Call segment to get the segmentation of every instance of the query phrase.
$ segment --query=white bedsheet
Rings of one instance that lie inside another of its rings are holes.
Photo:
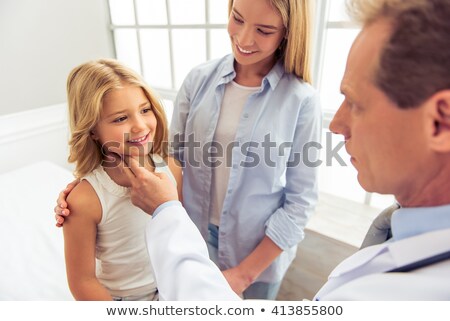
[[[41,162],[0,175],[0,300],[73,300],[67,284],[64,257],[64,246],[62,230],[55,227],[53,212],[57,195],[73,178],[69,171],[49,162]]]

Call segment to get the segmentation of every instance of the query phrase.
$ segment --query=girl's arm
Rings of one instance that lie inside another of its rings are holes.
[[[172,157],[168,157],[167,160],[168,165],[170,170],[174,176],[177,183],[177,189],[178,195],[180,202],[183,202],[182,193],[182,188],[183,180],[182,182],[183,177],[182,176],[182,169],[181,165],[177,160]]]
[[[67,203],[70,205],[71,211],[70,217],[67,217],[63,227],[65,247],[65,254],[66,268],[69,286],[73,296],[77,300],[113,300],[108,291],[103,287],[96,277],[95,252],[96,244],[97,224],[101,221],[102,211],[100,202],[93,188],[88,182],[84,180],[76,186],[72,192],[67,196]]]

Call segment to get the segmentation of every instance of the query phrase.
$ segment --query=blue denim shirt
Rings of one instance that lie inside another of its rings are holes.
[[[321,112],[316,91],[308,84],[291,74],[286,73],[282,63],[278,62],[263,79],[260,90],[249,97],[241,115],[235,138],[226,197],[224,201],[219,229],[219,267],[223,270],[236,266],[251,253],[266,235],[284,251],[256,280],[270,283],[280,281],[295,256],[297,244],[304,238],[304,229],[317,201],[318,194],[317,183],[318,168],[314,162],[319,158],[319,148],[310,146],[310,142],[320,142],[321,128]],[[183,167],[183,196],[185,208],[206,240],[208,231],[212,167],[210,155],[221,151],[211,147],[220,111],[225,85],[235,79],[234,59],[231,54],[220,59],[207,62],[193,69],[185,79],[176,99],[171,127],[171,155],[182,162]]]

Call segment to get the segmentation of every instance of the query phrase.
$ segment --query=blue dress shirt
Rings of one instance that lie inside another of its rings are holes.
[[[450,205],[443,205],[445,206],[410,208],[400,208],[393,213],[391,220],[391,227],[394,241],[403,239],[425,233],[443,229],[450,228]]]
[[[263,79],[260,90],[250,96],[241,114],[235,138],[227,190],[222,210],[219,231],[219,267],[223,270],[236,266],[251,253],[266,235],[284,251],[257,280],[270,283],[280,281],[295,256],[297,244],[304,238],[304,228],[316,204],[318,195],[317,183],[319,147],[322,124],[317,92],[308,84],[291,74],[286,73],[282,63],[278,62]],[[193,69],[186,78],[178,94],[175,104],[171,127],[171,155],[183,164],[183,194],[184,204],[192,220],[196,224],[204,238],[207,238],[209,217],[212,165],[208,156],[219,150],[210,148],[216,128],[226,84],[235,79],[234,60],[232,54],[223,58],[207,62]],[[221,146],[228,149],[233,146]]]

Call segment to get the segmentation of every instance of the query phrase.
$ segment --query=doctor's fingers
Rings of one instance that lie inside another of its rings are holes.
[[[135,183],[142,180],[148,179],[148,176],[151,176],[149,171],[135,158],[131,156],[125,156],[123,160],[125,166],[123,166],[125,170],[128,170],[127,175],[131,181]],[[129,175],[132,174],[132,176]]]

